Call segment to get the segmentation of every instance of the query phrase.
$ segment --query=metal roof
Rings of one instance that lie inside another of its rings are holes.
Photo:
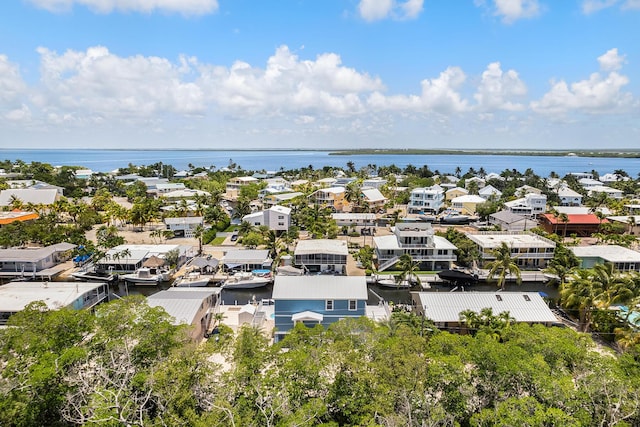
[[[57,309],[68,306],[81,296],[105,285],[103,283],[83,282],[10,282],[0,287],[0,312],[17,312],[22,310],[30,303],[36,301],[43,301],[49,309]]]
[[[353,299],[362,300],[367,300],[368,296],[366,281],[365,276],[338,276],[328,275],[306,276],[286,276],[276,275],[273,290],[272,299],[277,300],[324,300],[328,299],[343,300]]]
[[[147,301],[150,307],[162,307],[169,315],[175,319],[175,324],[192,324],[196,315],[202,306],[203,300],[216,293],[217,289],[205,290],[185,290],[174,288],[169,290],[161,291],[148,297]]]
[[[260,264],[266,261],[270,260],[269,254],[269,250],[252,250],[249,249],[245,250],[231,250],[225,253],[223,260],[224,264],[235,263],[243,264],[247,263]]]
[[[630,262],[635,263],[640,262],[640,252],[616,245],[591,245],[587,246],[582,246],[568,247],[578,258],[597,257],[609,262]]]
[[[460,312],[467,310],[472,310],[479,313],[483,308],[491,308],[495,315],[507,311],[518,322],[555,323],[559,321],[542,298],[537,292],[465,292],[455,293],[423,292],[412,292],[413,300],[420,305],[426,317],[436,322],[458,322]]]
[[[46,258],[57,252],[63,252],[74,249],[76,245],[68,243],[61,243],[40,248],[18,248],[0,249],[0,262],[36,262]]]
[[[348,255],[348,250],[347,243],[341,240],[323,239],[312,239],[308,240],[300,240],[297,244],[294,253],[295,256],[312,254],[325,254]]]
[[[510,248],[555,248],[555,243],[550,240],[534,234],[528,233],[507,233],[482,232],[478,233],[467,233],[466,236],[483,248],[487,249],[498,248],[504,241]]]

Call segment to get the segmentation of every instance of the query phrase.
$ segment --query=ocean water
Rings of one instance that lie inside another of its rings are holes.
[[[610,173],[618,169],[625,170],[631,177],[637,177],[640,172],[640,158],[618,158],[563,156],[539,156],[440,154],[409,155],[389,154],[331,155],[329,151],[241,151],[209,150],[29,150],[1,149],[0,159],[14,161],[19,159],[28,163],[34,161],[48,163],[54,165],[69,165],[82,166],[98,172],[108,172],[131,164],[139,166],[160,162],[174,166],[178,170],[187,169],[190,164],[196,167],[227,167],[232,161],[246,170],[264,170],[273,171],[295,169],[311,165],[315,170],[325,166],[344,167],[350,161],[358,168],[369,165],[386,166],[394,164],[402,169],[410,164],[419,168],[426,165],[433,171],[437,170],[443,173],[453,173],[459,166],[463,173],[473,166],[476,170],[483,167],[487,173],[492,172],[499,173],[506,169],[514,169],[523,172],[529,167],[537,174],[544,177],[554,172],[562,176],[571,172],[589,172],[595,169],[600,174]]]

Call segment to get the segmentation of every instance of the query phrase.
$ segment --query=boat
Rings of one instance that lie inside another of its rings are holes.
[[[248,289],[257,288],[265,286],[272,281],[272,277],[270,274],[261,276],[248,272],[240,272],[228,277],[221,286],[222,289]]]
[[[411,288],[411,284],[408,280],[403,280],[399,282],[394,279],[378,279],[380,280],[376,280],[376,284],[382,287],[391,288],[402,289],[406,289]]]
[[[121,275],[120,278],[128,282],[133,283],[139,285],[156,285],[163,281],[167,281],[169,277],[169,271],[162,269],[146,267],[141,267],[133,273]]]
[[[118,275],[109,272],[105,272],[93,270],[88,270],[84,271],[79,271],[70,274],[74,279],[82,281],[96,281],[100,282],[113,283],[118,280]]]
[[[207,287],[210,281],[210,276],[203,275],[198,272],[191,272],[179,277],[173,282],[172,286],[177,287]]]
[[[444,281],[463,284],[475,283],[479,281],[479,276],[477,272],[469,269],[461,267],[454,267],[454,268],[446,270],[441,271],[437,273],[438,277]]]
[[[443,224],[450,224],[454,225],[459,224],[467,224],[471,221],[471,217],[467,215],[463,215],[458,213],[449,213],[440,217],[439,221]]]

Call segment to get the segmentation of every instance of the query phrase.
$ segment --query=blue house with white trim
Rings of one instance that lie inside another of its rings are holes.
[[[277,342],[282,339],[295,324],[300,322],[311,327],[320,324],[326,327],[339,320],[350,317],[357,318],[366,315],[366,307],[368,294],[365,276],[331,276],[327,275],[309,276],[285,276],[277,275],[275,279],[272,298],[274,300],[275,340]]]

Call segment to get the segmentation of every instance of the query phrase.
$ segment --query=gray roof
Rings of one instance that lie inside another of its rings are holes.
[[[32,189],[8,189],[0,191],[0,206],[10,206],[12,201],[12,197],[14,197],[26,204],[30,203],[48,205],[53,204],[59,197],[59,193],[55,188],[39,189]]]
[[[199,216],[195,216],[197,217],[169,217],[164,219],[165,224],[202,224],[203,222],[203,217]]]
[[[558,323],[558,320],[539,294],[535,292],[471,292],[449,293],[427,292],[412,293],[414,301],[422,307],[426,317],[436,322],[459,322],[459,312],[467,310],[479,312],[484,308],[492,308],[494,315],[506,311],[518,322]]]
[[[201,290],[184,290],[174,288],[159,292],[148,297],[147,300],[149,306],[155,307],[159,306],[165,309],[166,312],[175,319],[175,324],[193,324],[196,315],[201,308],[203,301],[210,296],[219,292],[219,289]]]
[[[0,312],[16,312],[20,311],[30,303],[36,301],[43,301],[49,309],[57,309],[68,306],[82,295],[104,286],[104,283],[80,282],[10,282],[0,287]]]
[[[231,250],[225,253],[223,260],[225,264],[233,263],[244,264],[260,264],[266,261],[270,260],[269,254],[269,250],[248,250]]]
[[[353,299],[364,300],[368,299],[368,294],[365,276],[336,276],[328,275],[306,276],[286,276],[276,275],[274,284],[272,298],[276,300],[324,300],[328,299],[343,300]]]
[[[68,243],[61,243],[41,248],[18,248],[0,249],[0,262],[36,262],[50,256],[55,253],[68,251],[74,249],[76,245]]]
[[[510,211],[506,210],[501,210],[503,211],[495,212],[489,216],[507,224],[512,224],[521,221],[527,220],[526,216],[515,214]],[[532,223],[534,221],[528,220]]]
[[[470,239],[485,249],[493,249],[499,247],[503,241],[511,248],[555,248],[556,244],[550,240],[532,233],[510,233],[506,232],[502,233],[498,232],[481,232],[476,234],[468,233],[466,234]]]

